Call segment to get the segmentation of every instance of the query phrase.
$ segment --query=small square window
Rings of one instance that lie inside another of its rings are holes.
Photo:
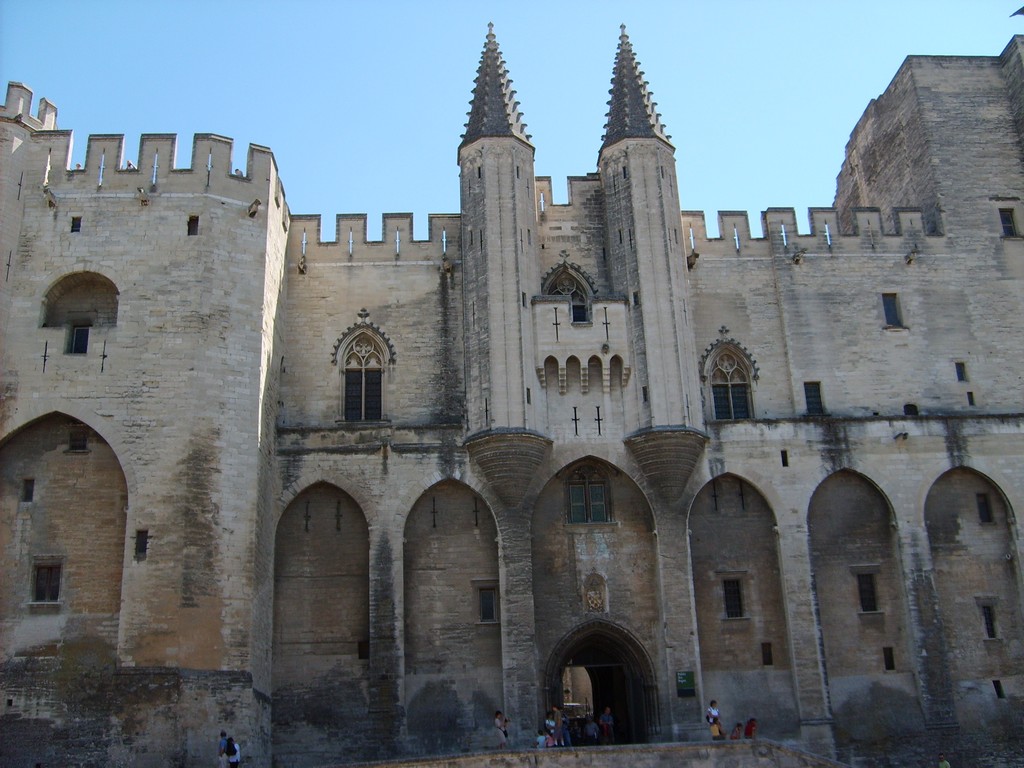
[[[878,605],[875,580],[875,574],[871,573],[861,573],[857,575],[858,593],[861,611],[864,612],[878,612]]]
[[[77,233],[81,232],[82,218],[81,216],[72,216],[71,221],[70,231],[73,233]]]
[[[480,623],[496,623],[498,620],[498,608],[497,591],[496,587],[482,587],[478,589],[479,619]]]
[[[895,328],[900,328],[904,327],[897,294],[893,293],[882,294],[882,300],[886,327]]]
[[[83,325],[78,326],[72,326],[69,335],[67,352],[70,354],[86,354],[88,350],[90,327]]]
[[[894,648],[886,646],[882,648],[884,669],[888,671],[895,671]]]
[[[199,233],[199,215],[188,216],[187,223],[187,236],[197,236]]]
[[[997,632],[995,610],[994,605],[981,605],[982,616],[985,630],[985,636],[990,639],[997,639]]]
[[[993,514],[988,494],[984,493],[975,494],[979,518],[979,522],[984,523],[994,523]]]
[[[966,370],[966,364],[963,362],[955,362],[955,369],[957,381],[964,382],[968,381]]]
[[[58,602],[60,595],[61,563],[39,563],[35,567],[34,602]]]
[[[34,498],[34,479],[30,478],[23,479],[21,499],[22,502],[31,502]]]
[[[81,429],[72,429],[69,436],[68,450],[72,452],[84,452],[88,450],[88,436],[86,431]]]
[[[1003,237],[1014,237],[1018,236],[1013,209],[1000,209],[999,213],[1001,229]]]
[[[773,666],[773,652],[772,645],[769,641],[761,644],[762,660],[762,666]]]
[[[821,387],[820,382],[804,382],[804,390],[807,416],[820,416],[825,414],[821,392]]]
[[[740,579],[724,579],[722,583],[723,587],[723,592],[725,612],[726,618],[742,618],[744,615],[743,611],[742,588]]]

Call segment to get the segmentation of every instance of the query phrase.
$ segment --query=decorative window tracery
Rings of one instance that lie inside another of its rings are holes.
[[[549,273],[544,282],[544,295],[563,296],[569,298],[571,322],[576,323],[587,323],[592,322],[591,304],[595,292],[592,281],[580,270],[567,262],[563,262]]]
[[[383,376],[386,357],[385,349],[378,338],[368,332],[363,332],[356,335],[346,347],[344,358],[344,417],[346,421],[376,421],[383,419]]]
[[[730,351],[724,351],[716,357],[712,366],[711,377],[712,402],[715,419],[723,419],[734,420],[751,418],[750,381],[749,375],[736,355]]]

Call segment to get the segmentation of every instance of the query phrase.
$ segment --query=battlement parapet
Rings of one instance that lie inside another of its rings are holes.
[[[566,203],[554,203],[552,180],[550,176],[541,176],[535,177],[535,186],[537,201],[537,209],[539,214],[543,214],[546,209],[557,205],[562,208],[571,207],[574,203],[585,200],[595,189],[600,189],[600,173],[592,172],[582,176],[570,176],[567,180],[567,186],[568,198]]]
[[[367,214],[340,214],[335,217],[336,240],[323,240],[321,215],[292,215],[288,239],[289,267],[304,273],[319,264],[401,262],[430,261],[450,264],[460,258],[460,216],[456,214],[431,214],[428,218],[428,237],[424,240],[414,240],[414,219],[412,213],[385,213],[382,217],[382,239],[376,240],[368,239]]]
[[[31,107],[33,99],[33,93],[31,89],[19,82],[10,81],[7,86],[6,97],[0,117],[23,122],[27,126],[35,130],[56,130],[57,110],[56,106],[44,98],[40,98],[35,118],[31,113]]]
[[[185,193],[218,195],[248,203],[256,199],[267,205],[267,197],[273,195],[278,209],[284,205],[284,191],[279,179],[275,159],[269,147],[253,144],[248,145],[245,171],[232,168],[233,140],[216,134],[194,134],[190,165],[177,168],[177,134],[145,134],[141,135],[137,162],[125,157],[124,134],[99,134],[89,136],[84,164],[77,164],[72,169],[73,135],[71,131],[39,130],[31,136],[33,150],[25,178],[41,188],[46,186],[58,198],[64,193],[100,192],[133,194],[142,189],[149,195],[164,193]]]
[[[770,208],[761,213],[762,237],[754,237],[751,233],[748,213],[744,211],[718,211],[719,238],[708,237],[704,211],[681,211],[683,237],[689,246],[687,251],[701,253],[704,245],[717,252],[722,250],[722,244],[728,244],[726,251],[741,253],[748,247],[763,251],[767,245],[775,252],[798,251],[901,251],[910,249],[929,238],[942,236],[926,233],[923,212],[918,208],[893,208],[894,229],[884,229],[881,208],[864,207],[853,209],[852,229],[842,230],[839,212],[833,208],[808,208],[809,232],[802,234],[798,230],[795,208]]]

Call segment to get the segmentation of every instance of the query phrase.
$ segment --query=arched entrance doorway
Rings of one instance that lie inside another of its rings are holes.
[[[581,731],[587,716],[599,717],[608,706],[614,718],[614,736],[616,743],[647,743],[659,729],[655,678],[650,660],[640,643],[627,631],[611,623],[599,620],[585,623],[566,636],[551,653],[545,672],[546,710],[554,705],[563,707]]]

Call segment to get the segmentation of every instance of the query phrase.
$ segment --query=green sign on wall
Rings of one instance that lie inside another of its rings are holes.
[[[677,697],[684,698],[696,696],[694,677],[694,671],[677,671],[676,676]]]

